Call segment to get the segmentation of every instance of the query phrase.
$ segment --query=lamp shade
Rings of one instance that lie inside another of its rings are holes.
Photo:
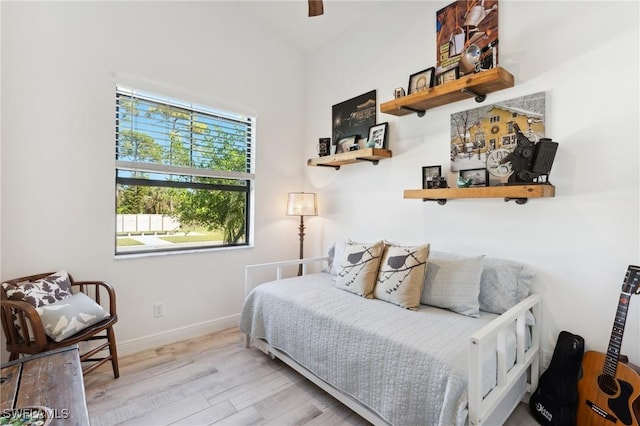
[[[317,216],[317,197],[315,193],[293,192],[288,194],[287,211],[286,215],[299,216]]]

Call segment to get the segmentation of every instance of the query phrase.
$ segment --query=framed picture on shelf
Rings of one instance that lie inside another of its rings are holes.
[[[369,130],[369,134],[367,144],[370,147],[383,149],[387,149],[388,145],[388,122],[384,122],[370,127]]]
[[[368,129],[376,123],[376,109],[377,103],[376,90],[371,91],[339,103],[332,106],[332,143],[337,146],[338,142],[344,138],[353,135],[361,135],[366,137]]]
[[[448,70],[444,71],[437,76],[437,84],[440,85],[444,84],[448,82],[457,80],[459,77],[459,69],[457,66]]]
[[[335,154],[337,154],[350,151],[350,147],[354,145],[359,137],[356,135],[351,135],[353,136],[344,137],[337,141],[335,150]]]
[[[434,184],[439,185],[440,177],[442,176],[441,171],[441,166],[437,165],[438,166],[422,166],[422,189],[430,189],[434,188]]]
[[[477,169],[460,170],[460,176],[464,179],[471,179],[470,187],[482,187],[489,186],[489,179],[488,172],[486,168],[480,168]]]
[[[433,87],[435,68],[431,67],[424,70],[418,72],[411,75],[409,81],[408,89],[407,93],[410,94],[426,90],[431,87]]]
[[[322,156],[326,156],[330,155],[331,138],[319,138],[319,142],[317,146],[318,155],[322,157]]]

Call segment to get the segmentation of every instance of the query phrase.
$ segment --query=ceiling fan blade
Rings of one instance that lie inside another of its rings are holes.
[[[323,14],[323,4],[322,0],[308,0],[309,13],[308,17],[318,16]]]

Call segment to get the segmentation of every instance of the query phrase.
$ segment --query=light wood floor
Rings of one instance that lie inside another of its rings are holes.
[[[111,368],[102,367],[84,377],[88,408],[92,426],[131,425],[142,426],[193,425],[368,425],[367,422],[280,361],[271,359],[255,348],[244,348],[244,337],[236,327],[197,339],[189,340],[120,358],[120,379],[114,379]],[[512,426],[532,426],[537,424],[529,414],[526,406],[521,403],[505,425]]]

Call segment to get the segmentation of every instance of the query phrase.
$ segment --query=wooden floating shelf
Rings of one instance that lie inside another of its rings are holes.
[[[514,76],[501,67],[498,67],[464,76],[456,80],[380,104],[380,112],[400,116],[416,113],[421,116],[429,109],[472,97],[478,102],[483,102],[487,94],[514,86]]]
[[[504,198],[505,201],[514,200],[519,204],[524,204],[530,198],[555,197],[555,186],[548,184],[532,184],[528,185],[509,185],[490,187],[455,188],[417,189],[410,189],[404,190],[404,199],[421,199],[425,201],[431,200],[436,201],[442,205],[449,199],[474,198]]]
[[[360,162],[370,162],[376,166],[380,160],[392,157],[392,151],[386,149],[374,148],[365,148],[363,149],[325,156],[308,159],[307,164],[308,166],[329,167],[334,167],[337,171],[342,165]]]

